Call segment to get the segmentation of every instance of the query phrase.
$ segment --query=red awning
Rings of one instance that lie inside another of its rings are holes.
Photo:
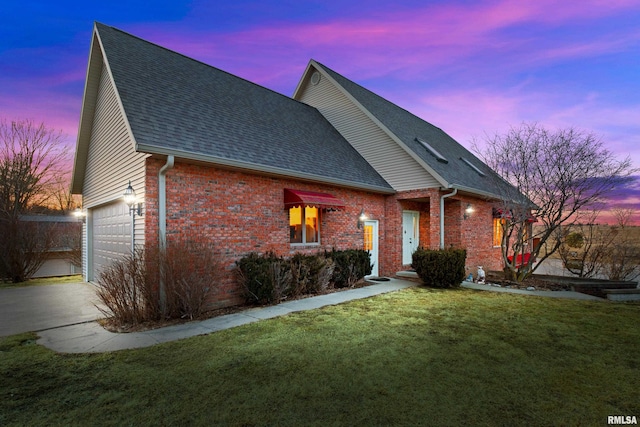
[[[302,190],[284,189],[284,204],[286,208],[301,206],[312,206],[324,209],[339,209],[345,207],[345,203],[331,194],[307,191]]]

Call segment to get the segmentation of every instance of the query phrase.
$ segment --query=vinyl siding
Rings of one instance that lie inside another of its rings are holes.
[[[135,152],[133,142],[120,107],[114,87],[105,66],[102,69],[90,140],[83,191],[83,204],[85,208],[94,208],[120,199],[130,180],[139,200],[143,202],[145,195],[145,159],[150,155]],[[136,221],[136,244],[144,244],[144,221]]]
[[[380,174],[396,191],[439,187],[437,180],[416,161],[354,103],[333,84],[324,74],[317,85],[307,84],[300,97],[301,101],[317,108],[327,119],[343,136]]]

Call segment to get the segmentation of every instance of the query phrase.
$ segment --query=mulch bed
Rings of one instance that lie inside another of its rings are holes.
[[[236,306],[220,308],[204,312],[201,316],[195,318],[171,319],[152,321],[129,325],[122,325],[109,318],[99,319],[98,322],[103,328],[111,332],[122,333],[138,332],[156,329],[185,323],[193,321],[202,320],[240,312],[251,308],[272,306],[283,302],[302,299],[310,297],[333,293],[363,287],[374,284],[361,279],[351,287],[337,288],[328,288],[323,292],[293,296],[281,301],[267,304],[258,304],[244,303]]]

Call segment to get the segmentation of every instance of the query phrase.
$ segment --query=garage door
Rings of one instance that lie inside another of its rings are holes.
[[[100,271],[114,261],[131,252],[131,217],[128,211],[128,206],[122,202],[117,202],[93,210],[93,276],[94,280],[98,279]]]

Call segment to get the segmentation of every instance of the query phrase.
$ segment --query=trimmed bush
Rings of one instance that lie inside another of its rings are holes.
[[[370,260],[370,254],[364,250],[355,249],[340,251],[334,249],[331,251],[325,251],[325,257],[332,259],[335,265],[335,267],[332,280],[336,288],[352,287],[365,276],[371,274],[372,268]]]
[[[245,291],[245,297],[248,302],[259,303],[270,303],[279,301],[287,295],[291,287],[291,273],[289,263],[285,262],[284,258],[277,256],[272,251],[263,255],[255,253],[251,253],[236,262],[237,269],[241,283],[244,287]]]
[[[262,255],[255,253],[251,253],[236,262],[239,280],[245,290],[245,297],[247,302],[264,304],[278,302],[288,297],[320,293],[325,291],[333,286],[341,288],[351,286],[371,272],[371,268],[369,253],[362,250],[354,250],[334,251],[313,255],[297,254],[287,260],[270,252]]]
[[[333,260],[320,255],[307,255],[298,253],[291,258],[292,290],[294,296],[319,293],[326,291],[331,284],[334,270],[334,265]]]
[[[412,259],[412,265],[422,282],[427,286],[439,288],[448,288],[459,287],[465,276],[466,249],[458,249],[431,250],[420,248],[414,252]]]

